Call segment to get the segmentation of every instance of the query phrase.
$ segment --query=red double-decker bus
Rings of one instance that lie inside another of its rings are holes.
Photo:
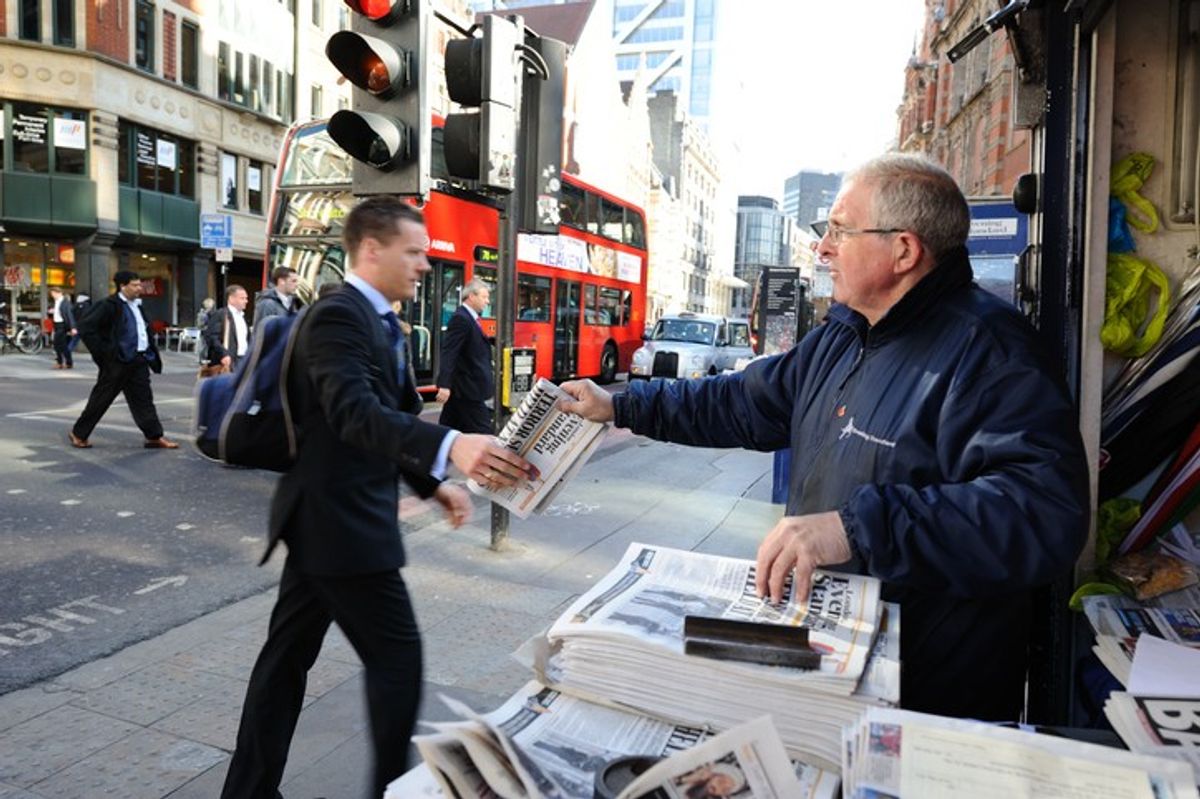
[[[518,246],[514,346],[536,349],[536,374],[555,380],[590,375],[610,383],[619,371],[627,371],[632,354],[640,345],[645,323],[647,251],[643,210],[565,174],[563,182],[559,233],[547,235],[520,233]],[[340,282],[348,266],[340,241],[341,220],[357,200],[351,194],[351,159],[327,136],[324,120],[294,125],[286,136],[275,177],[264,266],[264,286],[272,269],[284,265],[297,269],[306,301],[326,282]],[[413,365],[422,388],[431,388],[437,373],[443,330],[460,302],[462,287],[474,277],[496,284],[499,211],[485,199],[438,180],[440,129],[434,128],[434,189],[423,207],[430,239],[428,253],[433,269],[403,313],[412,326]],[[495,335],[494,311],[490,305],[482,314],[485,332]]]

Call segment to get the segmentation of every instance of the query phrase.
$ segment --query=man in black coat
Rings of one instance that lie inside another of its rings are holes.
[[[51,306],[50,315],[54,328],[54,334],[53,343],[56,360],[55,369],[73,369],[73,358],[69,343],[77,333],[76,321],[72,305],[60,288],[50,288]]]
[[[154,405],[149,372],[162,373],[162,362],[140,308],[141,280],[135,272],[124,270],[116,273],[114,281],[118,291],[94,305],[78,323],[80,334],[99,369],[99,374],[83,412],[68,434],[70,443],[77,448],[90,448],[89,436],[117,395],[123,393],[135,422],[145,437],[144,447],[154,449],[177,449],[179,445],[163,437],[163,429]]]
[[[485,402],[493,398],[494,384],[491,347],[480,326],[480,315],[490,302],[490,288],[482,280],[474,279],[464,288],[462,305],[453,314],[445,331],[437,380],[437,401],[445,403],[438,421],[442,424],[465,432],[482,433],[493,433],[492,415]]]
[[[416,719],[422,674],[420,637],[400,568],[406,563],[398,526],[398,478],[403,477],[422,497],[435,497],[456,527],[467,518],[471,505],[463,488],[441,482],[449,462],[476,480],[496,486],[513,485],[533,472],[531,465],[487,436],[464,434],[419,420],[420,402],[401,330],[390,304],[415,298],[418,283],[430,268],[425,253],[427,234],[420,211],[408,204],[384,195],[362,201],[345,219],[342,238],[354,269],[340,290],[322,297],[302,320],[288,386],[294,416],[303,434],[295,467],[279,480],[270,506],[268,557],[281,539],[288,551],[267,639],[251,674],[235,749],[222,795],[225,799],[276,798],[291,739],[303,703],[307,672],[318,656],[329,623],[337,622],[363,662],[375,763],[370,795],[377,798],[407,767],[407,749]]]
[[[253,318],[253,326],[256,330],[262,321],[273,316],[291,316],[298,312],[300,304],[296,295],[300,277],[295,270],[286,266],[279,266],[272,270],[271,277],[272,287],[260,292],[255,299]]]
[[[231,284],[225,289],[226,306],[219,311],[210,314],[205,327],[204,334],[206,357],[210,365],[224,365],[231,372],[242,358],[249,350],[250,329],[245,319],[244,312],[248,302],[248,291],[238,284]]]

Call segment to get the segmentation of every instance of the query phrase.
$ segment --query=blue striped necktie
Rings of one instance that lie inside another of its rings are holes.
[[[400,383],[404,383],[406,374],[405,363],[405,337],[398,318],[392,310],[382,316],[390,332],[397,366],[397,376]]]

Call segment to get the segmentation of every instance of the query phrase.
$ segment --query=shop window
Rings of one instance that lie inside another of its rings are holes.
[[[518,275],[517,288],[517,319],[521,321],[549,321],[550,294],[551,282],[549,278],[530,275]]]
[[[229,153],[221,153],[220,160],[220,169],[221,203],[222,207],[233,210],[238,210],[238,189],[237,156]]]
[[[45,173],[50,172],[50,150],[48,144],[50,112],[46,107],[13,103],[12,108],[11,136],[13,153],[12,160],[14,171],[24,172]]]
[[[8,142],[11,149],[12,169],[19,172],[75,174],[87,174],[87,118],[85,112],[23,103],[0,104],[0,167],[4,164],[4,143]]]
[[[138,0],[136,11],[135,34],[135,63],[138,68],[148,71],[154,71],[154,65],[155,9],[153,4],[144,0]]]
[[[87,171],[87,128],[86,113],[79,111],[56,110],[53,116],[54,172],[70,174],[85,175]]]
[[[21,0],[19,8],[19,35],[21,39],[29,41],[41,41],[41,25],[40,0]]]
[[[263,214],[263,193],[262,189],[263,181],[263,166],[261,162],[250,160],[247,164],[246,174],[247,194],[247,206],[249,211],[258,214]]]
[[[230,45],[225,42],[220,42],[218,46],[217,64],[218,92],[219,99],[226,100],[232,100]]]
[[[181,78],[183,85],[194,89],[198,87],[199,39],[199,29],[197,25],[188,21],[183,21],[181,28]]]
[[[54,0],[53,7],[54,14],[53,19],[53,40],[56,45],[65,46],[74,46],[75,42],[74,32],[75,0]]]

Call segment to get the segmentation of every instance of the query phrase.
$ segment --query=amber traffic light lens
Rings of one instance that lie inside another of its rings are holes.
[[[391,77],[387,69],[382,60],[378,59],[374,59],[367,67],[367,76],[366,80],[368,90],[374,93],[378,93],[387,90],[391,85]]]

